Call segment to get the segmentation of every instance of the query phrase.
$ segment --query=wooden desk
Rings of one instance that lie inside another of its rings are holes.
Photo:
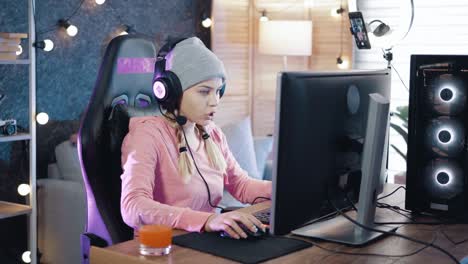
[[[209,254],[173,245],[171,253],[167,256],[157,257],[146,257],[138,254],[138,240],[132,240],[104,248],[91,247],[90,260],[92,264],[144,264],[167,263],[173,264],[180,263],[236,263],[229,260]],[[407,257],[377,257],[348,255],[335,253],[322,249],[317,246],[312,247],[278,258],[271,260],[265,263],[331,263],[335,264],[342,263],[372,263],[385,264],[422,263],[426,264],[433,263],[454,263],[448,256],[433,248],[427,248],[415,255]],[[444,233],[451,239],[455,241],[461,241],[468,238],[468,225],[420,225],[408,224],[400,227],[397,232],[429,243],[435,239],[434,243],[448,251],[459,260],[468,254],[468,242],[456,245],[447,238]],[[404,255],[415,251],[423,246],[398,237],[387,236],[364,247],[356,248],[338,244],[305,239],[328,249],[356,253],[366,253],[392,255]],[[409,221],[408,219],[387,209],[377,209],[376,221],[380,222],[399,221]],[[393,195],[380,201],[393,205],[397,205],[404,209],[404,190],[399,190]],[[271,202],[265,202],[240,210],[248,212],[254,212],[269,207]],[[385,186],[384,195],[389,193],[399,185],[390,185]],[[417,221],[431,221],[431,218],[421,218]],[[176,230],[175,234],[184,234],[184,231]]]

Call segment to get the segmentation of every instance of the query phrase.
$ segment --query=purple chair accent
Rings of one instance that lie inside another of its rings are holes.
[[[123,222],[120,210],[121,181],[120,176],[122,172],[120,147],[123,139],[128,131],[128,121],[131,116],[159,115],[157,102],[152,90],[153,71],[151,71],[156,53],[155,47],[152,42],[139,35],[126,35],[114,38],[109,44],[100,66],[98,77],[85,114],[82,120],[78,137],[78,146],[79,158],[86,191],[87,205],[87,225],[82,236],[83,263],[89,263],[89,250],[91,245],[103,247],[128,240],[133,238],[133,230]],[[129,99],[125,104],[112,105],[113,100],[123,96]],[[149,101],[143,105],[138,98],[144,98]]]

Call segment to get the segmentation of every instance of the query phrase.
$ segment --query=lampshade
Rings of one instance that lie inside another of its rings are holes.
[[[273,55],[294,56],[310,56],[312,52],[312,21],[286,21],[274,20],[270,21],[260,22],[259,33],[259,49],[260,53]]]

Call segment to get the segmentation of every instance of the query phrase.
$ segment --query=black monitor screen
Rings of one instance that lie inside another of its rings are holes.
[[[326,210],[327,199],[341,199],[348,192],[353,200],[357,200],[361,173],[361,159],[366,128],[369,100],[368,94],[378,93],[390,100],[390,87],[391,79],[389,69],[384,70],[325,72],[283,72],[278,75],[277,101],[275,127],[272,206],[271,210],[270,227],[273,234],[285,234],[322,215]]]

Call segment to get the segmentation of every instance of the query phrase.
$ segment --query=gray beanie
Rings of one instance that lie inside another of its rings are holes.
[[[192,37],[179,42],[166,56],[166,70],[170,70],[178,76],[180,80],[182,89],[184,91],[195,84],[217,77],[222,78],[224,83],[226,76],[224,66],[222,61],[218,59],[216,55],[206,47],[200,39],[196,37]]]

